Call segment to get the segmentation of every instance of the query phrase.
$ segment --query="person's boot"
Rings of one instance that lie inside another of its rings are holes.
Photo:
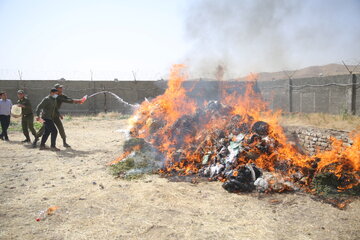
[[[39,151],[40,150],[46,150],[47,149],[45,145],[40,145]]]
[[[50,150],[53,151],[60,151],[60,149],[55,147],[51,147]]]
[[[21,142],[23,143],[30,143],[31,142],[30,138],[26,138],[26,139]]]
[[[1,133],[0,135],[0,139],[3,140],[4,140],[4,137]]]
[[[36,136],[32,144],[33,149],[34,148],[36,148],[38,139]]]
[[[67,143],[65,139],[63,141],[63,146],[66,148],[70,148],[72,147],[68,144]]]

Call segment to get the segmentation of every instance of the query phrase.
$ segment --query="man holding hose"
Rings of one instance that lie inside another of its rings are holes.
[[[41,101],[41,103],[37,106],[36,113],[37,117],[36,120],[40,122],[42,118],[43,124],[44,132],[42,137],[40,146],[40,150],[44,150],[46,149],[45,144],[50,134],[51,134],[51,150],[54,151],[58,151],[61,149],[56,148],[57,129],[56,128],[53,119],[54,121],[54,116],[58,94],[58,90],[56,89],[50,89],[50,94]],[[40,115],[41,113],[41,117],[40,119]]]
[[[63,141],[63,146],[67,148],[68,148],[72,147],[66,142],[66,136],[64,128],[62,122],[63,117],[60,113],[59,110],[61,107],[62,103],[73,103],[80,104],[84,102],[80,99],[73,99],[63,94],[63,86],[59,84],[55,84],[54,87],[58,92],[58,96],[56,100],[56,106],[53,118],[54,123],[56,126],[58,130]],[[33,147],[36,147],[36,144],[41,135],[44,133],[44,125],[39,131],[36,138],[33,143]]]

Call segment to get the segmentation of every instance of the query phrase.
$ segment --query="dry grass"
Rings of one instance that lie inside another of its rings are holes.
[[[348,131],[359,130],[360,126],[360,116],[355,116],[346,114],[338,115],[334,115],[322,113],[294,113],[290,114],[284,114],[280,121],[281,125],[286,126],[311,126],[320,128],[335,129],[343,130]]]

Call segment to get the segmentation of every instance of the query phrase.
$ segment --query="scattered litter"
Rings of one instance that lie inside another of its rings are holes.
[[[228,174],[227,181],[223,183],[222,187],[229,192],[250,192],[256,189],[254,184],[257,178],[259,178],[262,174],[261,170],[254,165],[252,164],[248,164],[243,166],[236,170],[232,171]]]
[[[60,208],[57,206],[52,206],[45,210],[40,211],[38,214],[36,219],[34,219],[38,222],[45,220],[47,217],[52,215]]]

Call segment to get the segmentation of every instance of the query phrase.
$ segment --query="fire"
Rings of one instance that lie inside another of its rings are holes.
[[[359,185],[360,151],[360,133],[354,134],[352,146],[343,146],[343,142],[333,139],[333,148],[329,151],[319,152],[314,156],[309,156],[299,153],[287,140],[279,121],[280,111],[274,112],[269,109],[266,102],[262,101],[261,94],[255,91],[256,75],[251,75],[244,87],[246,92],[234,91],[234,87],[222,82],[219,92],[220,100],[198,103],[188,96],[182,84],[186,78],[183,65],[174,65],[171,71],[167,90],[161,95],[150,101],[143,102],[132,118],[133,127],[130,132],[133,137],[143,138],[163,154],[166,159],[166,167],[161,171],[165,173],[175,172],[181,175],[193,174],[208,170],[216,175],[218,180],[224,181],[232,177],[241,177],[241,171],[250,172],[254,178],[254,169],[251,164],[282,177],[284,184],[292,180],[291,176],[297,174],[306,177],[321,172],[332,172],[342,181],[339,191]],[[125,153],[114,162],[120,161],[130,153]],[[289,186],[285,184],[283,188],[276,191],[284,191]],[[269,184],[273,184],[274,180],[269,180]],[[228,175],[223,175],[225,168]],[[276,190],[276,185],[271,187]],[[308,180],[305,185],[309,184]]]
[[[131,151],[127,151],[125,152],[121,155],[121,156],[110,162],[105,165],[111,166],[109,165],[114,165],[120,162],[124,159],[131,154]],[[134,150],[136,150],[135,148]]]
[[[110,162],[105,165],[111,166],[109,165],[114,165],[120,162],[130,155],[133,151],[138,151],[142,148],[141,147],[140,145],[134,145],[136,146],[132,146],[131,149],[130,149],[126,151],[122,154],[121,155],[121,156]]]
[[[317,164],[317,171],[321,172],[324,171],[333,172],[338,178],[342,180],[342,185],[339,189],[340,191],[351,188],[359,184],[360,178],[360,134],[353,133],[353,144],[350,146],[344,147],[342,141],[336,139],[332,139],[332,150],[323,152],[318,152],[315,157],[320,160]]]

